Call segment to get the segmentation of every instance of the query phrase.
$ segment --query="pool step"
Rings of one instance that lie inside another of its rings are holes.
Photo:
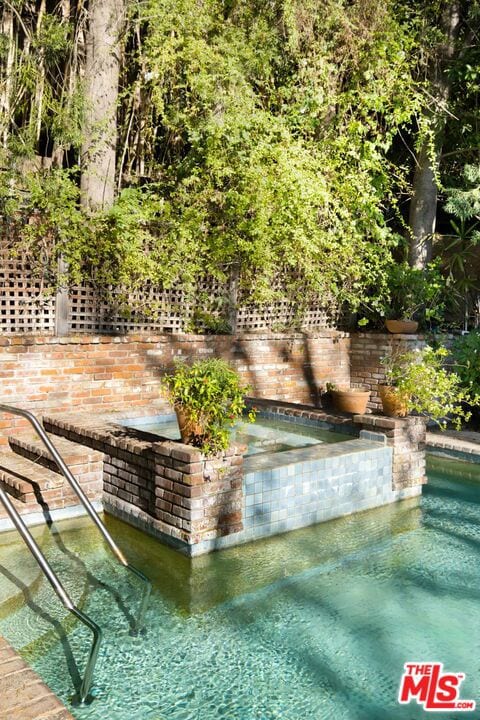
[[[5,491],[22,503],[34,505],[33,511],[40,509],[39,504],[43,501],[59,499],[64,482],[64,477],[26,458],[12,452],[0,453],[0,481]]]
[[[55,510],[78,505],[80,501],[49,454],[47,449],[40,440],[30,431],[21,431],[8,438],[10,450],[0,454],[0,484],[14,499],[15,507],[22,515],[44,513],[48,510]],[[96,500],[101,496],[103,485],[103,453],[86,447],[57,436],[51,436],[55,446],[71,471],[81,485],[84,491],[91,499]],[[0,524],[6,517],[5,511],[0,507]]]
[[[34,558],[21,548],[19,548],[18,535],[11,533],[0,533],[0,623],[6,616],[10,615],[25,603],[26,592],[32,599],[43,577],[41,571]]]
[[[102,470],[103,460],[103,453],[71,441],[65,438],[49,434],[50,438],[71,471],[77,479],[87,479],[83,476],[93,473],[97,473]],[[30,431],[22,431],[8,437],[8,441],[13,452],[46,468],[56,473],[61,474],[59,469],[51,457],[49,452],[40,439]]]

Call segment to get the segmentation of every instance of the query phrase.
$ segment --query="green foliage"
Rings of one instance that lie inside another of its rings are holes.
[[[425,271],[412,268],[406,263],[397,263],[390,267],[388,275],[388,287],[389,295],[385,310],[385,317],[391,319],[417,319],[424,324],[436,320],[442,320],[444,305],[445,282],[438,268],[438,263],[431,263]]]
[[[107,293],[111,287],[125,312],[133,312],[129,293],[153,285],[193,291],[198,275],[209,274],[224,282],[237,267],[243,299],[262,303],[282,298],[297,301],[298,316],[311,299],[379,314],[388,305],[393,262],[401,225],[399,199],[408,187],[410,166],[397,147],[431,102],[425,90],[425,68],[443,38],[438,30],[439,0],[421,3],[367,0],[318,2],[314,0],[205,0],[142,0],[128,5],[122,60],[117,154],[119,195],[113,208],[97,215],[83,215],[78,208],[78,169],[43,171],[37,181],[22,169],[23,158],[53,152],[58,164],[78,161],[85,111],[82,89],[82,42],[87,7],[80,1],[69,17],[63,16],[61,3],[48,6],[40,21],[27,2],[14,3],[23,19],[18,35],[8,117],[0,117],[0,130],[8,135],[1,167],[13,167],[15,172],[0,172],[0,194],[11,217],[35,211],[35,224],[22,231],[16,253],[27,251],[51,286],[60,281],[55,265],[60,251],[69,263],[69,283],[85,278]],[[454,86],[453,96],[463,114],[462,138],[477,138],[478,126],[468,108],[478,107],[478,49],[471,45],[448,71]],[[429,270],[423,287],[419,276],[407,276],[402,265],[398,273],[407,279],[405,298],[390,297],[405,316],[415,312],[425,323],[437,319],[432,298],[439,296],[440,280]],[[219,312],[206,309],[193,325],[228,330]],[[464,197],[461,189],[451,193],[449,203],[470,208],[474,190]],[[441,111],[428,114],[419,134],[432,134],[433,115],[444,117]],[[11,47],[8,37],[0,36],[0,63],[4,63]],[[458,179],[458,160],[447,161],[449,176]],[[475,26],[474,4],[469,4],[468,20]],[[157,308],[152,304],[142,309],[154,314]],[[457,134],[446,142],[461,144]]]
[[[380,286],[397,239],[385,222],[385,205],[395,206],[395,179],[386,156],[396,133],[418,107],[419,97],[411,76],[412,48],[408,25],[403,25],[393,4],[383,8],[368,0],[347,7],[338,0],[324,4],[289,1],[271,3],[233,2],[228,5],[212,0],[199,8],[195,0],[152,0],[141,7],[140,17],[146,29],[141,61],[146,70],[149,106],[164,163],[151,171],[161,179],[168,222],[160,223],[159,238],[171,250],[181,237],[192,252],[184,255],[182,267],[190,266],[192,275],[201,268],[223,280],[232,265],[240,265],[242,289],[258,302],[281,296],[310,298],[317,295],[356,308],[369,289]]]
[[[38,171],[30,170],[21,176],[18,172],[8,172],[0,173],[0,214],[8,218],[12,230],[11,251],[14,256],[21,258],[26,262],[34,275],[42,278],[51,292],[67,278],[58,275],[57,261],[62,254],[69,262],[71,278],[80,276],[83,259],[83,250],[89,238],[89,229],[85,222],[85,218],[79,207],[79,190],[74,178],[74,173],[66,170],[55,169],[48,171]]]
[[[456,188],[451,188],[447,189],[447,201],[445,205],[445,210],[461,221],[470,221],[476,218],[480,220],[480,165],[467,165],[463,169],[463,186]]]
[[[459,375],[444,366],[450,353],[445,347],[434,348],[426,345],[423,349],[406,352],[393,352],[386,356],[381,361],[385,368],[386,383],[397,388],[398,394],[405,399],[409,411],[427,417],[444,430],[447,426],[447,422],[451,422],[459,430],[463,419],[468,421],[470,414],[464,407],[465,402],[474,402],[474,398],[469,388],[465,388]]]
[[[209,359],[190,363],[178,362],[173,373],[164,377],[162,383],[172,404],[187,413],[191,421],[201,427],[201,432],[194,437],[194,443],[200,447],[204,453],[209,454],[224,450],[228,447],[230,439],[229,430],[242,415],[246,407],[244,398],[250,387],[242,383],[237,373],[225,361],[218,359]],[[246,418],[252,423],[255,419],[255,412],[251,409]]]
[[[452,350],[454,370],[460,379],[462,387],[474,396],[480,397],[480,331],[473,331],[455,340]]]
[[[450,220],[451,232],[443,235],[442,252],[442,264],[449,283],[451,299],[455,307],[460,308],[465,318],[465,330],[468,323],[468,319],[470,307],[480,289],[477,273],[474,266],[478,264],[478,248],[480,241],[480,165],[466,165],[463,170],[461,187],[447,189],[447,201],[444,209],[454,217]]]

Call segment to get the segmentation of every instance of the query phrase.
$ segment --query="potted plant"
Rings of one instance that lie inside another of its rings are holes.
[[[330,391],[332,395],[334,408],[339,412],[355,414],[364,414],[366,411],[367,405],[370,398],[370,390],[364,387],[336,388]]]
[[[418,317],[426,321],[430,321],[441,318],[443,314],[443,305],[441,298],[444,283],[436,264],[432,264],[425,270],[412,268],[406,263],[399,263],[392,265],[388,277],[389,297],[384,309],[386,327],[389,332],[411,334],[417,331],[419,324]]]
[[[445,366],[450,353],[445,347],[435,348],[427,346],[422,349],[404,352],[394,351],[380,360],[385,368],[386,384],[379,387],[383,410],[386,415],[394,417],[403,417],[411,413],[422,415],[433,421],[444,430],[449,420],[458,430],[463,420],[468,420],[470,415],[464,406],[464,402],[472,399],[469,392],[462,388],[459,376]]]
[[[246,407],[244,398],[250,387],[242,383],[237,372],[221,359],[198,360],[190,364],[182,361],[176,363],[174,372],[163,377],[163,386],[176,411],[182,442],[200,447],[206,454],[223,451],[229,446],[231,428],[242,415]],[[255,411],[251,409],[245,418],[251,422],[255,420]]]

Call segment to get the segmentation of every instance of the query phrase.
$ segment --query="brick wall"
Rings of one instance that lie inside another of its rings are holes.
[[[373,391],[369,408],[375,411],[381,407],[376,387],[385,377],[379,360],[391,348],[399,345],[407,349],[423,344],[422,337],[366,333],[350,334],[333,331],[322,331],[316,334],[258,334],[231,336],[172,335],[84,336],[57,338],[37,336],[0,337],[0,402],[20,406],[39,414],[74,410],[103,412],[123,406],[137,407],[159,399],[159,378],[176,357],[222,357],[229,361],[251,385],[253,396],[319,406],[319,388],[328,381],[341,385],[366,385]],[[22,420],[0,415],[0,445],[5,445],[8,430],[23,424]]]
[[[155,456],[155,517],[164,524],[163,531],[172,536],[192,545],[240,532],[243,528],[243,478],[242,465],[245,446],[233,443],[230,448],[216,457],[207,459],[196,449],[176,443],[160,442],[153,445]]]
[[[348,334],[334,331],[323,331],[314,335],[261,334],[237,336],[164,335],[158,336],[131,335],[119,337],[101,336],[85,336],[58,338],[35,336],[0,337],[0,402],[19,406],[39,414],[53,411],[86,410],[97,412],[124,405],[135,407],[159,398],[159,378],[175,357],[222,357],[229,361],[252,386],[252,395],[289,401],[318,404],[318,387],[328,381],[347,385],[349,381],[349,353],[350,339]],[[7,416],[0,416],[0,445],[6,444],[6,433],[24,422]]]
[[[381,358],[392,351],[407,351],[423,346],[425,342],[422,336],[411,335],[368,333],[357,333],[350,336],[350,379],[353,386],[363,385],[372,391],[368,408],[373,411],[381,410],[382,405],[378,392],[378,385],[383,383],[385,379],[384,369],[380,362]]]

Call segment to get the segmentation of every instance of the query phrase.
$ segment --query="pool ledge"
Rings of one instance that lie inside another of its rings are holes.
[[[333,444],[318,444],[292,450],[263,455],[253,455],[244,458],[243,465],[244,473],[273,469],[305,462],[336,458],[368,451],[383,449],[384,444],[383,440],[373,440],[360,437]]]
[[[443,456],[468,462],[480,464],[480,433],[472,431],[464,431],[447,430],[443,431],[428,432],[426,436],[427,451],[434,455]]]
[[[71,714],[53,692],[25,662],[4,638],[0,636],[0,718],[8,720],[36,720],[40,718],[47,720],[74,720]]]

